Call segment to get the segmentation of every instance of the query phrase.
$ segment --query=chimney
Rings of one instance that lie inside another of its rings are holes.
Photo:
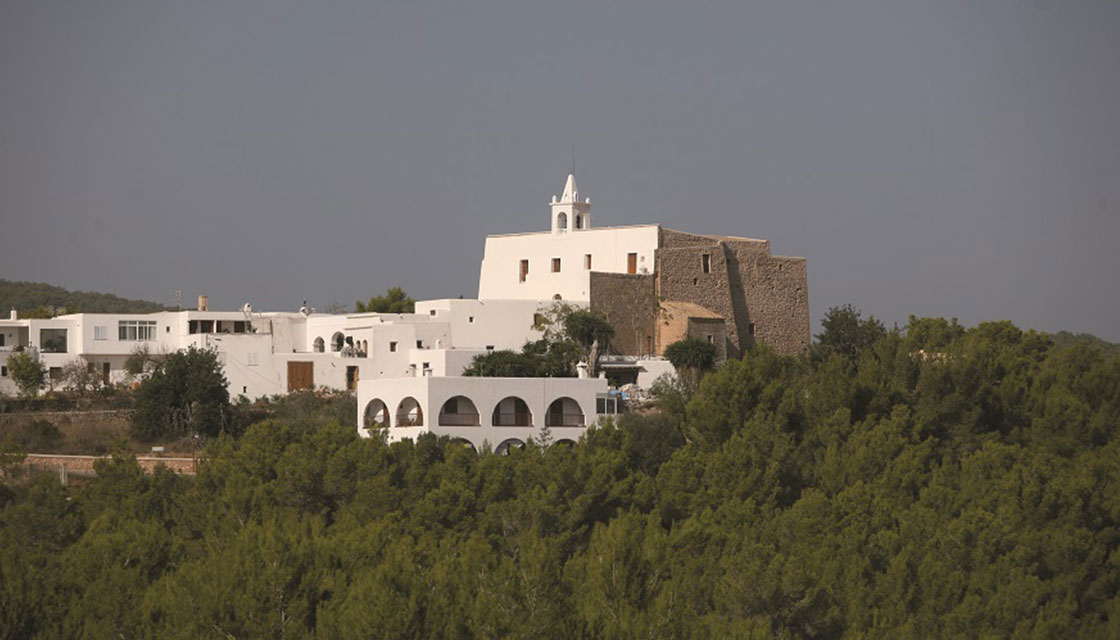
[[[10,310],[10,320],[14,321],[19,319],[18,318],[18,311],[14,308]]]
[[[208,302],[208,296],[204,295],[198,295],[198,311],[209,311]]]

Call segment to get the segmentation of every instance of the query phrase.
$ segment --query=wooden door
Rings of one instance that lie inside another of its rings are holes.
[[[314,386],[313,362],[288,361],[288,389],[289,393],[305,389],[312,389]]]
[[[637,253],[629,253],[627,259],[627,274],[637,274]]]

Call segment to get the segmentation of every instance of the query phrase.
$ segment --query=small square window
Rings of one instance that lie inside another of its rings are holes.
[[[397,344],[399,344],[395,341],[391,341],[390,343],[389,341],[389,351],[392,352],[396,352],[397,350]]]
[[[417,340],[416,343],[416,348],[423,348],[423,341],[421,340]]]
[[[552,272],[557,273],[561,271],[561,258],[552,258]]]
[[[707,334],[709,335],[706,335],[707,342],[710,344],[714,344],[714,336],[711,334]]]
[[[430,316],[434,316],[436,315],[436,311],[435,309],[431,309],[429,312]]]
[[[108,339],[108,335],[107,326],[94,326],[94,340],[104,341]]]

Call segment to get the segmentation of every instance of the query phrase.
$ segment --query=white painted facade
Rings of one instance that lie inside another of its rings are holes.
[[[224,312],[187,310],[139,314],[71,314],[48,319],[0,319],[0,393],[14,395],[18,389],[7,373],[7,358],[17,350],[26,349],[43,363],[50,375],[44,388],[62,388],[61,371],[68,364],[79,359],[114,385],[130,381],[124,363],[133,352],[144,348],[153,354],[168,353],[191,346],[217,349],[233,396],[259,397],[289,392],[289,362],[310,363],[313,385],[340,389],[355,388],[357,379],[430,375],[459,376],[475,355],[496,349],[520,349],[526,341],[539,339],[541,333],[531,327],[539,305],[530,301],[431,300],[418,303],[415,314],[340,314]]]
[[[652,273],[660,232],[658,225],[592,228],[590,199],[581,197],[571,174],[560,197],[552,197],[548,232],[487,236],[477,300],[447,299],[416,302],[414,314],[317,314],[305,307],[296,312],[210,311],[200,298],[200,309],[142,314],[71,314],[49,319],[18,319],[15,314],[0,323],[0,393],[12,395],[17,391],[7,371],[7,360],[14,351],[26,350],[48,367],[51,379],[46,387],[60,388],[62,367],[77,360],[113,384],[131,382],[124,363],[138,349],[164,354],[193,346],[217,350],[232,396],[259,397],[286,393],[298,384],[357,391],[359,434],[370,436],[369,407],[376,402],[385,403],[390,441],[430,432],[463,439],[479,450],[487,444],[495,449],[539,437],[546,426],[553,441],[574,441],[603,414],[614,414],[615,401],[609,398],[606,379],[568,378],[472,378],[460,376],[475,356],[493,350],[516,350],[542,335],[533,327],[535,315],[556,300],[587,305],[591,272]],[[450,398],[460,398],[475,411],[446,411]],[[656,362],[650,369],[659,372],[665,365]]]
[[[412,378],[362,379],[358,386],[359,433],[366,438],[383,429],[390,443],[407,438],[413,439],[426,432],[468,441],[477,451],[487,446],[501,454],[511,445],[524,445],[530,438],[540,442],[545,427],[553,443],[578,441],[588,426],[596,424],[601,417],[614,413],[606,402],[608,390],[606,379],[568,378],[416,377]]]
[[[615,273],[652,273],[659,239],[659,226],[655,224],[633,226],[594,228],[591,223],[590,198],[581,200],[573,175],[569,175],[563,194],[550,203],[551,226],[549,231],[496,235],[487,236],[480,273],[479,300],[522,300],[545,301],[561,299],[566,301],[587,303],[590,299],[589,284],[591,271]]]

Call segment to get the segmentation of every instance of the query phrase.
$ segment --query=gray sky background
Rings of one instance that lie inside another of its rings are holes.
[[[807,256],[813,331],[829,306],[849,303],[892,324],[913,315],[957,316],[966,325],[999,318],[1042,330],[1086,331],[1120,340],[1120,1],[1069,1],[541,3],[491,2],[117,1],[0,0],[0,276],[169,302],[175,288],[189,301],[205,292],[217,308],[295,309],[305,297],[321,309],[334,300],[348,305],[398,284],[419,298],[475,296],[485,234],[546,229],[549,197],[561,191],[575,144],[580,189],[593,199],[596,226],[659,222],[672,229],[767,238],[776,254]]]

